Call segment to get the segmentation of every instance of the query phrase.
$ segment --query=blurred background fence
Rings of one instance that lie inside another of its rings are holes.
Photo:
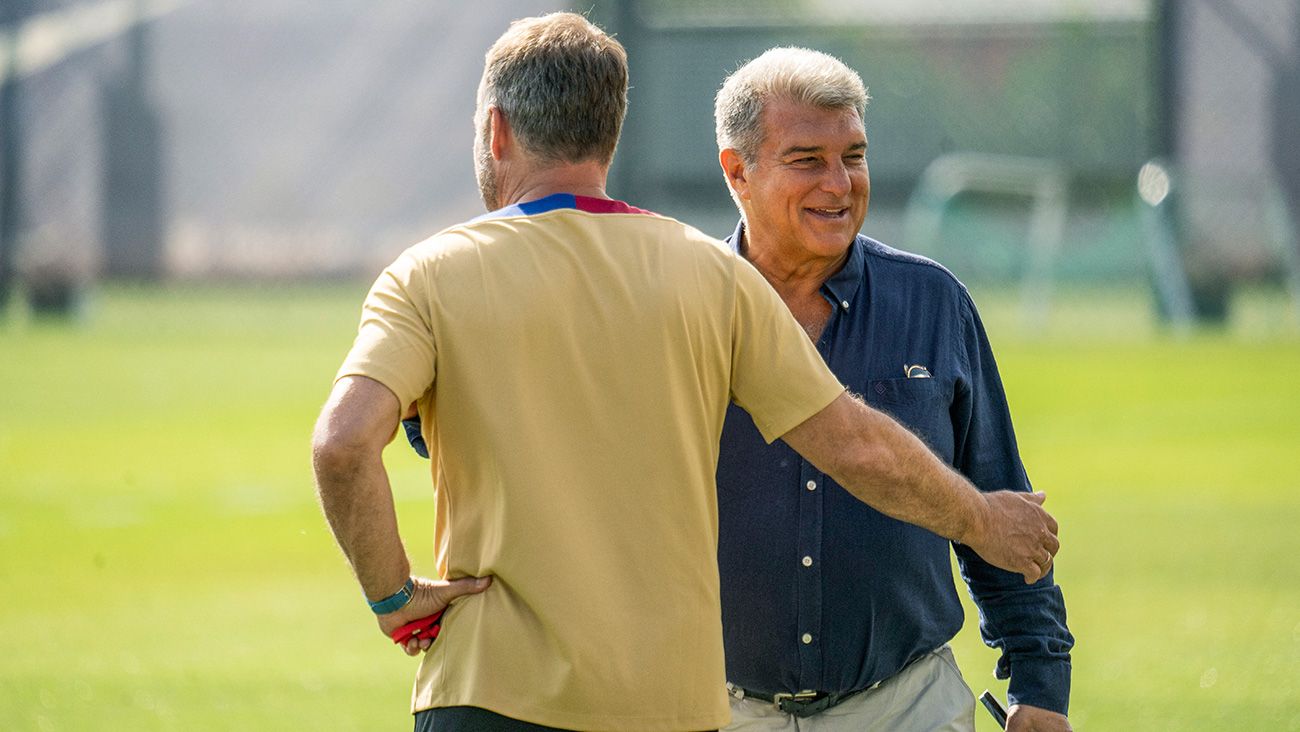
[[[898,246],[934,255],[967,280],[1109,283],[1171,278],[1184,282],[1195,316],[1221,319],[1235,283],[1296,278],[1294,224],[1300,193],[1300,10],[1294,0],[1100,0],[1088,3],[994,0],[955,5],[934,0],[765,0],[745,4],[714,0],[596,0],[581,7],[626,43],[632,62],[631,106],[610,193],[685,220],[717,236],[729,232],[736,217],[717,168],[710,103],[721,80],[742,62],[775,45],[800,44],[836,54],[862,73],[873,97],[867,116],[874,198],[865,231]],[[465,11],[449,3],[303,3],[284,0],[6,0],[0,19],[0,300],[19,282],[34,307],[75,305],[77,293],[98,279],[320,277],[372,273],[406,245],[479,212],[470,158],[472,100],[484,50],[510,19],[565,7],[565,3],[509,0]],[[1064,175],[1057,239],[1044,245],[1033,201],[1004,187],[978,185],[981,169],[967,171],[976,184],[953,192],[917,189],[928,166],[945,156],[972,153],[1055,167]],[[1154,273],[1135,184],[1140,167],[1154,158],[1171,182],[1159,216],[1175,251],[1171,270]],[[937,219],[938,233],[919,238],[907,222]]]

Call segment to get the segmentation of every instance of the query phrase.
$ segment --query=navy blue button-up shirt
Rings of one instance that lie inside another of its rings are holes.
[[[728,681],[748,690],[771,693],[807,690],[842,692],[861,689],[892,676],[913,660],[953,638],[964,620],[951,573],[948,541],[924,529],[885,516],[858,501],[781,441],[766,445],[747,413],[733,405],[725,418],[717,476],[720,525],[719,560]],[[977,311],[964,286],[941,265],[858,235],[844,265],[820,290],[834,308],[816,347],[844,386],[913,431],[938,455],[983,490],[1031,490],[1017,448],[1004,391]],[[994,568],[963,545],[954,545],[961,570],[979,609],[984,642],[1003,651],[995,671],[1001,679],[1010,675],[1010,701],[1067,713],[1072,635],[1067,630],[1063,597],[1051,574],[1030,587],[1017,575]],[[739,225],[728,241],[738,248],[742,231]]]

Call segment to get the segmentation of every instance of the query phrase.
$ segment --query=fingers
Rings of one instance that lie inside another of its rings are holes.
[[[1038,558],[1033,561],[1031,565],[1027,565],[1021,573],[1025,580],[1026,584],[1033,584],[1047,576],[1054,562],[1054,551],[1044,551]]]
[[[492,581],[491,577],[468,577],[444,582],[433,583],[432,588],[435,596],[442,606],[446,606],[456,598],[467,595],[481,593],[489,587]]]
[[[1025,585],[1032,585],[1041,579],[1043,575],[1041,569],[1036,565],[1031,563],[1032,569],[1027,569],[1021,573],[1024,579]]]
[[[1039,491],[1020,494],[1024,499],[1040,506],[1044,505],[1046,498],[1046,493]],[[1049,513],[1044,510],[1043,513],[1047,526],[1051,533],[1055,535],[1059,532],[1059,526],[1056,520]]]
[[[1042,579],[1046,574],[1050,565],[1050,561],[1044,564],[1042,558],[1032,560],[1024,573],[1022,571],[1026,584],[1033,584]]]
[[[405,653],[409,656],[416,656],[429,650],[433,645],[434,639],[427,638],[421,639],[413,639],[407,642],[402,648]]]
[[[1039,563],[1044,569],[1043,574],[1046,575],[1046,569],[1051,563],[1052,559],[1059,550],[1061,545],[1059,539],[1059,524],[1052,515],[1041,508],[1046,499],[1046,494],[1042,492],[1033,492],[1031,493],[1021,494],[1025,499],[1040,507],[1040,514],[1045,528],[1040,538],[1041,545],[1047,552],[1045,564],[1041,559]]]
[[[403,612],[403,620],[409,620],[426,616],[442,610],[459,597],[484,592],[491,584],[491,577],[466,577],[448,581],[416,577],[414,598]]]
[[[978,537],[978,545],[967,544],[993,566],[1022,575],[1027,583],[1032,584],[1044,576],[1045,570],[1040,563],[1048,556],[1057,544],[1049,528],[1047,513],[1041,506],[1045,494],[1004,491],[994,491],[983,494],[991,511],[986,535]]]
[[[1059,551],[1061,544],[1058,537],[1053,534],[1049,534],[1045,539],[1044,543],[1049,554],[1049,556],[1055,556]]]
[[[1048,575],[1061,544],[1057,535],[1059,525],[1042,506],[1047,496],[1041,492],[1029,492],[993,491],[984,495],[993,511],[992,529],[980,546],[971,547],[991,564],[1021,575],[1027,584],[1034,584]]]
[[[415,588],[409,603],[401,609],[377,618],[380,630],[385,636],[390,636],[403,625],[421,619],[427,619],[444,610],[456,599],[485,591],[492,583],[492,577],[469,577],[448,581],[437,581],[414,576]],[[415,637],[399,646],[408,656],[415,656],[428,650],[433,644],[435,639],[425,635]]]

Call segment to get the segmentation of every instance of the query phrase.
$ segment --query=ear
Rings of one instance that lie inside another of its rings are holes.
[[[743,200],[748,198],[748,183],[746,165],[742,157],[738,151],[732,148],[725,148],[719,152],[719,162],[729,185],[738,197]]]
[[[500,109],[491,105],[488,109],[489,121],[490,150],[493,159],[499,161],[503,159],[508,148],[513,147],[513,134],[508,121]]]

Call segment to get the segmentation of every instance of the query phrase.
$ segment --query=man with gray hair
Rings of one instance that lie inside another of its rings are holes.
[[[969,293],[953,275],[933,261],[886,246],[858,233],[866,215],[870,191],[863,117],[868,97],[859,75],[831,56],[804,49],[778,47],[745,64],[724,82],[715,102],[720,164],[742,217],[728,243],[766,276],[842,384],[917,434],[933,452],[983,490],[1032,491],[1018,453],[1004,392],[988,341]],[[744,411],[730,408],[724,426],[718,470],[723,627],[734,730],[974,730],[974,700],[946,644],[964,623],[950,568],[949,540],[924,528],[899,521],[853,499],[833,477],[780,442],[767,444]],[[1072,637],[1065,623],[1064,601],[1046,562],[1043,577],[1027,587],[1020,577],[992,566],[967,544],[951,543],[980,612],[984,641],[1002,650],[995,673],[1010,680],[1010,730],[1066,730]]]
[[[318,421],[313,444],[315,473],[323,511],[386,635],[441,611],[441,634],[404,640],[407,654],[424,653],[412,695],[417,730],[533,730],[537,729],[692,730],[716,728],[728,722],[716,558],[716,467],[719,430],[729,401],[744,406],[767,441],[781,437],[879,510],[971,545],[999,565],[1037,581],[1058,547],[1055,523],[1035,497],[1009,491],[983,493],[931,455],[913,435],[846,394],[762,276],[720,243],[678,222],[608,198],[604,186],[627,100],[626,54],[619,44],[577,14],[559,13],[515,22],[489,50],[478,99],[477,172],[488,214],[414,245],[381,274],[365,300],[359,331]],[[434,459],[437,581],[413,576],[399,534],[382,452],[412,404],[421,420],[420,439]]]

